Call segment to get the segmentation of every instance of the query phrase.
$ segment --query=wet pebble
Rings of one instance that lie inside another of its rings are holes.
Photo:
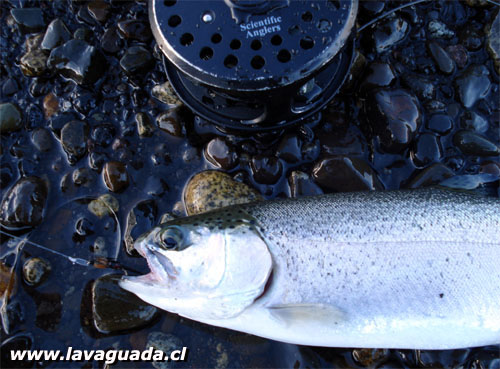
[[[51,92],[44,97],[43,104],[44,114],[47,119],[51,117],[59,111],[59,101],[56,95],[55,94]]]
[[[428,186],[436,184],[446,179],[454,176],[454,172],[449,168],[445,165],[441,163],[436,163],[422,170],[417,172],[413,177],[408,184],[408,188],[419,188]]]
[[[450,57],[456,64],[459,68],[463,68],[467,65],[468,61],[468,55],[467,51],[462,45],[458,44],[459,45],[450,45],[445,48],[446,51]]]
[[[252,157],[250,164],[253,176],[256,182],[264,184],[273,184],[277,182],[280,178],[283,172],[283,165],[279,158],[272,156],[259,155]]]
[[[427,120],[426,125],[427,128],[441,135],[445,135],[449,133],[453,128],[453,119],[449,115],[445,114],[434,114]]]
[[[19,91],[19,86],[16,80],[12,77],[13,78],[8,78],[2,86],[2,94],[8,96],[10,96],[14,94]]]
[[[38,151],[43,152],[47,152],[51,150],[53,142],[52,137],[52,136],[48,130],[44,128],[36,128],[32,133],[31,138],[34,145]]]
[[[152,96],[165,104],[174,105],[178,106],[182,104],[181,102],[175,93],[169,82],[168,81],[162,84],[153,86],[152,91]]]
[[[13,177],[12,167],[6,162],[0,164],[0,188],[6,188],[8,184],[9,184]]]
[[[127,215],[124,239],[126,249],[129,254],[132,254],[134,248],[133,244],[137,238],[154,227],[156,225],[157,215],[157,206],[155,200],[147,200],[136,203]]]
[[[294,134],[286,134],[280,141],[277,148],[276,153],[277,157],[286,161],[290,163],[297,163],[301,158],[301,149],[302,143],[298,136]]]
[[[165,132],[175,137],[183,137],[183,131],[182,127],[180,123],[180,119],[176,109],[170,109],[158,115],[156,119],[156,122],[159,128]]]
[[[94,127],[91,134],[91,138],[93,139],[94,143],[102,147],[108,147],[112,143],[116,133],[115,128],[112,124],[104,123],[105,124],[100,124]]]
[[[456,133],[453,138],[454,143],[463,153],[467,155],[488,156],[496,156],[500,154],[500,149],[498,145],[486,138],[482,136],[471,131],[465,130],[461,130]]]
[[[387,152],[399,152],[410,143],[421,122],[421,114],[417,98],[406,91],[397,89],[395,90],[381,90],[374,94],[372,98],[368,100],[367,110],[370,121],[373,125],[383,147]]]
[[[488,120],[484,118],[480,115],[472,111],[467,111],[462,114],[460,122],[461,122],[461,127],[467,129],[465,130],[470,130],[474,131],[478,133],[486,133],[488,129],[489,125]]]
[[[389,358],[389,351],[386,349],[354,349],[352,352],[353,359],[362,366],[369,367],[373,368],[377,366],[382,362]]]
[[[484,65],[472,65],[464,71],[462,75],[455,80],[456,87],[460,100],[465,108],[470,108],[479,100],[485,97],[489,92],[491,84],[489,77],[489,72]]]
[[[109,194],[104,194],[93,200],[88,204],[88,210],[93,214],[100,218],[109,215],[113,215],[117,213],[119,209],[119,204],[116,198]]]
[[[290,189],[290,197],[297,197],[315,195],[323,194],[323,191],[321,189],[313,180],[308,174],[301,171],[294,171],[290,173],[288,178],[288,182]]]
[[[500,33],[500,12],[497,12],[496,16],[492,23],[487,29],[487,49],[490,55],[494,61],[497,73],[500,74],[500,37],[498,36]]]
[[[86,27],[81,27],[77,29],[76,29],[73,35],[73,38],[76,40],[84,41],[85,42],[90,42],[90,41],[92,38],[92,31]]]
[[[84,41],[76,39],[72,39],[64,44],[52,50],[48,60],[48,66],[57,70],[61,75],[74,81],[79,84],[93,84],[101,77],[105,70],[106,61],[100,52],[95,47],[88,44]]]
[[[21,229],[34,227],[38,225],[42,222],[44,209],[48,193],[48,189],[46,183],[41,179],[37,177],[26,177],[20,179],[12,186],[3,199],[0,210],[0,223],[8,229]]]
[[[87,4],[87,9],[89,14],[97,21],[101,23],[105,23],[109,16],[109,12],[110,6],[107,2],[99,0],[95,1],[92,1]]]
[[[140,112],[135,115],[135,120],[137,125],[137,129],[139,136],[144,137],[150,137],[153,135],[155,128],[147,114],[142,112]]]
[[[19,28],[21,32],[26,33],[32,33],[40,31],[44,29],[45,23],[43,18],[43,14],[40,8],[17,8],[11,10],[11,14],[15,22]]]
[[[133,46],[128,48],[120,60],[120,66],[127,74],[132,75],[138,73],[145,73],[152,67],[153,63],[153,58],[150,52],[145,48],[141,46]]]
[[[455,64],[454,62],[443,48],[436,42],[430,42],[428,45],[429,50],[440,71],[448,75],[453,73],[455,69]]]
[[[320,132],[318,135],[321,145],[322,152],[327,155],[361,155],[366,152],[367,149],[366,140],[360,130],[353,125],[345,129],[333,129],[326,132]]]
[[[182,350],[183,346],[182,340],[176,336],[172,334],[161,332],[150,332],[147,339],[146,348],[152,347],[156,350],[162,351],[166,355],[170,355],[173,351],[178,350]],[[151,365],[157,369],[167,369],[176,367],[173,362],[165,361],[152,361]]]
[[[125,20],[127,21],[122,21],[118,23],[118,27],[119,31],[126,39],[135,40],[142,42],[146,42],[150,40],[152,36],[150,25],[141,21],[135,20]]]
[[[431,163],[437,162],[441,159],[442,153],[442,147],[438,137],[431,133],[422,133],[416,140],[414,149],[411,152],[411,157],[416,167],[422,167],[426,166]]]
[[[76,186],[81,186],[90,187],[94,182],[96,178],[96,174],[90,169],[85,167],[83,168],[79,168],[74,170],[72,174],[72,178],[73,182]]]
[[[27,260],[24,264],[22,269],[23,273],[24,280],[28,285],[33,286],[37,286],[41,284],[48,276],[51,270],[51,266],[49,262],[41,258],[37,257],[34,257]]]
[[[238,156],[235,150],[232,146],[227,143],[225,139],[220,137],[216,137],[209,142],[205,148],[205,158],[211,163],[217,167],[226,170],[231,170],[237,165],[238,161]]]
[[[373,34],[375,48],[378,53],[381,53],[391,48],[398,42],[405,38],[408,31],[408,23],[400,18],[395,18],[390,20],[376,28],[375,32]]]
[[[437,20],[432,20],[428,23],[427,28],[427,30],[431,38],[440,38],[449,39],[454,38],[455,34],[452,30],[448,29],[446,25],[443,23]]]
[[[462,28],[459,33],[459,38],[460,42],[467,50],[471,51],[475,51],[479,50],[482,46],[483,38],[475,28],[471,25],[466,25],[465,28]]]
[[[25,76],[31,77],[35,77],[40,76],[44,74],[47,68],[47,62],[48,58],[46,54],[43,50],[38,49],[30,51],[23,55],[20,61],[20,66],[21,70]]]
[[[89,127],[86,122],[74,120],[69,122],[65,124],[61,130],[61,143],[63,148],[67,155],[68,160],[71,164],[75,163],[86,154],[87,150],[87,139],[89,131]]]
[[[62,20],[56,17],[48,26],[41,43],[41,48],[44,50],[51,50],[61,45],[70,40],[71,34]]]
[[[384,189],[375,171],[371,168],[367,162],[359,158],[343,156],[327,158],[322,160],[315,165],[312,171],[312,175],[314,179],[319,185],[328,190],[343,192],[369,190],[380,190]]]
[[[101,41],[101,47],[104,52],[108,54],[113,54],[117,53],[122,49],[123,45],[122,39],[119,36],[117,27],[113,26],[106,30],[106,31],[103,35]]]
[[[22,128],[22,115],[20,109],[15,105],[11,103],[4,103],[0,105],[0,132],[1,134],[13,132],[18,130]]]
[[[423,76],[412,74],[406,73],[408,74],[403,74],[401,80],[404,85],[409,88],[412,92],[416,93],[419,98],[425,100],[429,100],[435,98],[436,94],[436,83],[429,78]]]
[[[117,284],[121,277],[120,275],[109,274],[98,278],[94,282],[92,286],[92,314],[95,326],[100,333],[111,333],[143,327],[153,320],[157,312],[157,308],[145,303],[133,294],[123,289]]]
[[[372,89],[376,87],[386,87],[390,85],[394,79],[395,75],[393,70],[391,66],[387,63],[379,62],[373,62],[367,69],[367,73],[362,83],[361,88],[364,90],[368,90]]]
[[[124,190],[128,187],[129,183],[129,177],[127,172],[126,167],[123,163],[115,161],[111,161],[106,163],[103,168],[103,176],[105,184],[108,189],[113,192],[120,192]]]
[[[165,194],[166,191],[168,191],[168,186],[166,182],[161,178],[157,176],[150,176],[146,184],[143,188],[144,194],[145,192],[148,196],[155,197],[160,197]]]
[[[185,188],[184,197],[184,203],[188,215],[192,215],[205,212],[227,206],[255,201],[264,199],[258,192],[247,185],[233,180],[228,174],[217,171],[205,171],[197,174],[191,178]]]
[[[0,300],[8,290],[8,295],[9,297],[14,294],[17,288],[17,282],[16,273],[14,272],[1,261],[0,262]]]

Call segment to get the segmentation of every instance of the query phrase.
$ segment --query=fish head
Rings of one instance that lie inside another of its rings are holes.
[[[195,320],[212,319],[222,319],[236,316],[253,303],[263,292],[273,267],[272,256],[264,239],[259,232],[255,221],[245,214],[232,211],[219,214],[213,212],[171,221],[156,227],[147,233],[138,238],[134,245],[135,249],[146,259],[151,272],[147,275],[136,277],[124,277],[120,283],[121,287],[135,294],[146,302],[166,310]]]

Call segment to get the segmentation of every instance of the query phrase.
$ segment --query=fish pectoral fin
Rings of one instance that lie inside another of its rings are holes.
[[[304,324],[308,325],[315,324],[321,325],[328,324],[335,324],[345,320],[345,313],[337,307],[326,304],[310,304],[303,303],[299,304],[282,304],[269,306],[268,308],[272,316],[286,324],[287,326]]]

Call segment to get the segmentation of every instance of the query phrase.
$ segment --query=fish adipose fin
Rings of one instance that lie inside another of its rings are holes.
[[[272,316],[286,324],[287,326],[300,325],[316,325],[321,326],[325,324],[334,324],[346,320],[346,314],[341,310],[335,306],[324,304],[308,304],[302,303],[300,304],[286,304],[269,306],[268,308]]]

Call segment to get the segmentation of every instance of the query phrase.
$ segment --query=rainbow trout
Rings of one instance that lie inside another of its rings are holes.
[[[147,261],[152,273],[137,277],[124,277],[120,285],[152,305],[197,321],[290,343],[321,346],[426,349],[448,349],[500,343],[500,199],[461,192],[435,189],[347,193],[262,202],[233,206],[202,214],[174,220],[156,227],[138,239],[134,246]]]

